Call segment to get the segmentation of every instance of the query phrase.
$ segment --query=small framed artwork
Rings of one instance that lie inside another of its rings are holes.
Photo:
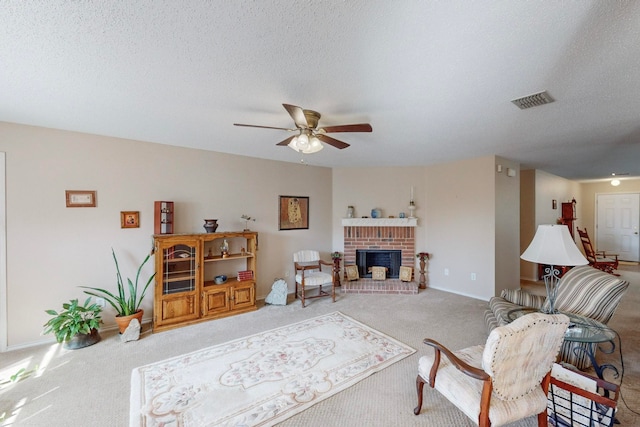
[[[552,199],[552,209],[556,210],[557,208],[557,201],[556,199]]]
[[[96,207],[96,191],[70,190],[65,190],[66,207]]]
[[[412,270],[414,270],[410,267],[404,266],[400,266],[399,271],[399,276],[401,281],[406,282],[410,282],[412,278]]]
[[[355,265],[347,265],[349,266],[345,266],[345,271],[347,276],[347,280],[350,281],[359,280],[359,276],[358,267]]]
[[[386,267],[374,266],[375,267],[371,267],[372,277],[373,280],[386,280]]]
[[[309,197],[297,196],[279,196],[279,230],[284,230],[309,229]]]
[[[139,211],[121,211],[121,228],[139,228]]]

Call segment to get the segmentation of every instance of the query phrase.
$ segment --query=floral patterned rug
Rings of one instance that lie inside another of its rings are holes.
[[[414,349],[339,312],[321,316],[134,369],[131,382],[130,425],[150,427],[241,426],[269,426],[288,418],[406,357],[414,353]]]

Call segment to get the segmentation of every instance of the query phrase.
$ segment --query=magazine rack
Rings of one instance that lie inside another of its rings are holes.
[[[579,372],[567,369],[555,363],[552,373],[548,396],[548,411],[549,425],[557,427],[570,427],[574,426],[597,427],[613,427],[615,420],[615,415],[619,391],[619,386],[601,379]]]

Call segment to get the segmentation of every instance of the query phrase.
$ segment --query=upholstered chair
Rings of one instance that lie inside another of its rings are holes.
[[[494,328],[484,345],[479,345],[452,352],[434,340],[425,339],[424,343],[435,349],[420,358],[416,383],[418,400],[414,413],[419,416],[422,408],[424,383],[428,383],[461,410],[469,418],[480,426],[501,426],[537,414],[539,426],[547,426],[547,396],[550,379],[550,372],[557,356],[569,323],[569,318],[562,314],[551,315],[539,313],[533,313],[524,316],[505,326]]]
[[[335,287],[333,269],[333,262],[321,260],[318,251],[310,250],[302,250],[293,254],[296,286],[295,287],[295,297],[301,299],[302,307],[305,307],[306,300],[320,297],[331,296],[334,303],[335,301]],[[311,293],[307,293],[308,288],[313,288],[318,290]],[[322,270],[325,265],[325,271]]]

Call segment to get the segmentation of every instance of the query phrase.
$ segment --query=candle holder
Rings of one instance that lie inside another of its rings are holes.
[[[414,213],[414,212],[416,208],[415,204],[413,200],[411,200],[408,207],[409,211],[410,211],[409,218],[415,218]]]

